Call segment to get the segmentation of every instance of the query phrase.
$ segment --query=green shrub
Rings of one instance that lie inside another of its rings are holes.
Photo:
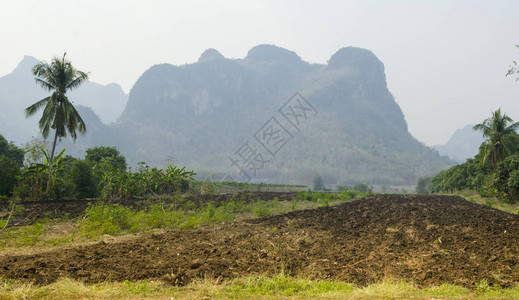
[[[13,194],[14,189],[18,182],[18,176],[20,173],[20,167],[18,163],[10,158],[4,155],[0,155],[0,195],[9,196]]]
[[[73,193],[76,198],[92,198],[96,197],[98,193],[97,189],[98,185],[98,182],[94,174],[93,169],[92,163],[86,160],[77,160],[72,163],[70,169],[67,174],[70,180],[73,185]]]
[[[135,232],[139,231],[139,221],[135,213],[130,208],[117,204],[98,204],[89,206],[86,211],[86,216],[80,225],[81,231],[86,237],[96,237],[105,234],[114,235],[129,232]]]
[[[271,215],[272,213],[268,203],[264,201],[261,200],[257,200],[255,203],[253,209],[252,207],[253,214],[257,217],[266,217]]]

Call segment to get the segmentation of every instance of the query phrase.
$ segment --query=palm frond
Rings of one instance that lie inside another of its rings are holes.
[[[43,99],[42,99],[30,106],[25,109],[26,118],[27,118],[33,115],[42,107],[47,104],[51,97],[47,97]]]
[[[50,83],[44,80],[39,78],[35,78],[35,82],[39,85],[44,89],[48,91],[51,91],[56,88]]]
[[[86,81],[88,81],[88,73],[80,72],[82,71],[76,71],[77,75],[67,86],[68,89],[74,89],[76,88]]]
[[[76,129],[80,134],[84,135],[86,132],[86,126],[83,120],[80,115],[72,104],[68,101],[64,102],[64,111],[66,112],[67,120],[67,129],[74,141],[77,137],[76,133]]]
[[[55,116],[55,112],[56,108],[55,101],[54,102],[51,96],[51,99],[47,104],[43,112],[42,117],[39,122],[39,126],[43,136],[47,138],[49,134],[51,128],[52,122]]]
[[[477,124],[473,126],[473,130],[478,131],[482,131],[482,134],[484,138],[490,137],[489,136],[489,132],[491,132],[491,127],[489,127],[486,123],[486,119],[485,122],[481,123],[482,124]]]
[[[44,61],[40,61],[39,64],[35,65],[32,69],[33,75],[37,76],[38,77],[44,77],[46,73],[46,70],[50,68],[50,65],[48,64]]]
[[[519,122],[515,122],[517,123],[512,124],[507,127],[507,131],[509,131],[509,133],[517,133],[517,132],[519,129]]]

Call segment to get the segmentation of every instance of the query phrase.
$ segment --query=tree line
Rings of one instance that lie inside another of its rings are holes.
[[[519,136],[516,131],[519,127],[519,122],[515,122],[499,109],[492,113],[491,117],[474,126],[473,129],[480,131],[485,139],[474,158],[468,159],[463,163],[443,171],[431,178],[429,183],[423,177],[419,182],[417,188],[422,192],[452,192],[467,189],[476,190],[484,197],[493,196],[514,203],[519,199]]]
[[[168,194],[186,191],[195,173],[175,165],[170,165],[163,169],[151,167],[142,161],[135,170],[126,167],[126,158],[114,147],[103,146],[87,149],[85,159],[80,159],[65,155],[65,149],[52,159],[48,150],[40,143],[28,144],[26,148],[22,149],[6,141],[4,137],[0,134],[0,195],[4,198],[12,197],[23,200],[72,199],[98,198],[105,199],[121,199],[143,197],[153,194]],[[24,153],[28,153],[27,160],[24,164]]]

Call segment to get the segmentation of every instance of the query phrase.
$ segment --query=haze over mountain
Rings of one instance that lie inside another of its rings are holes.
[[[307,182],[319,173],[328,184],[351,184],[361,182],[372,184],[411,184],[420,176],[432,174],[450,165],[451,161],[419,142],[410,135],[402,112],[387,89],[383,63],[369,50],[351,47],[339,49],[330,59],[327,65],[306,63],[294,52],[271,45],[259,45],[251,49],[244,59],[227,59],[215,49],[206,50],[196,63],[179,66],[163,64],[153,66],[142,75],[131,90],[128,103],[121,117],[113,127],[121,149],[131,162],[144,161],[157,165],[169,157],[200,171],[222,171],[239,178],[239,168],[229,158],[237,159],[246,142],[268,162],[262,164],[256,160],[256,167],[261,166],[252,180],[276,182]],[[314,108],[296,129],[279,111],[295,92],[299,92]],[[256,138],[275,121],[279,122],[293,138],[286,134],[289,140],[274,156]],[[254,173],[250,164],[247,173]]]
[[[35,83],[34,77],[31,70],[33,66],[40,62],[35,58],[30,56],[25,56],[15,69],[11,73],[0,78],[0,115],[1,126],[0,130],[7,140],[20,144],[27,142],[32,136],[39,136],[38,121],[41,116],[41,112],[34,116],[27,119],[25,117],[24,109],[35,102],[49,95],[48,93]],[[94,82],[87,82],[76,90],[71,91],[68,95],[74,105],[89,107],[99,116],[104,123],[110,123],[115,121],[125,107],[128,97],[122,90],[120,86],[114,83],[105,86]]]
[[[126,107],[116,122],[108,125],[104,124],[95,113],[97,107],[102,115],[108,108],[99,108],[104,102],[80,99],[81,90],[70,96],[76,105],[90,103],[93,110],[86,107],[78,107],[87,125],[87,136],[79,136],[75,144],[66,140],[59,146],[67,148],[67,154],[82,157],[86,148],[102,145],[116,146],[134,167],[142,160],[153,166],[173,160],[202,174],[221,172],[229,174],[237,180],[310,184],[315,175],[321,175],[326,184],[413,184],[418,177],[433,174],[449,166],[452,162],[418,141],[409,134],[404,115],[387,88],[383,63],[369,50],[351,47],[343,48],[332,55],[327,64],[311,64],[304,61],[294,52],[272,45],[259,45],[251,49],[244,59],[227,59],[215,49],[207,49],[195,63],[178,66],[166,64],[155,65],[142,74],[131,90]],[[37,132],[37,116],[29,124],[23,116],[23,108],[44,96],[28,71],[34,63],[26,57],[13,73],[0,79],[0,100],[15,98],[5,96],[6,85],[22,104],[9,109],[21,109],[22,123]],[[84,95],[93,95],[94,84]],[[17,89],[25,92],[16,94]]]
[[[473,124],[464,127],[455,131],[455,132],[446,144],[433,146],[440,154],[448,156],[455,161],[459,163],[465,162],[464,161],[469,158],[472,158],[478,153],[480,145],[482,144],[484,140],[480,131],[475,131],[471,128],[475,125]]]

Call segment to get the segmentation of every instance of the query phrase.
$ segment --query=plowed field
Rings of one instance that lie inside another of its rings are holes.
[[[181,285],[196,278],[207,277],[226,279],[251,274],[276,274],[282,271],[291,275],[340,280],[364,285],[388,277],[405,280],[421,285],[435,285],[443,283],[454,283],[469,287],[485,278],[491,284],[509,287],[519,282],[519,216],[510,214],[466,201],[458,196],[375,195],[336,206],[296,212],[260,219],[202,227],[198,229],[171,230],[159,234],[145,235],[116,242],[101,242],[83,246],[57,249],[32,255],[0,255],[0,276],[27,280],[42,284],[49,283],[65,276],[89,282],[158,279]]]

